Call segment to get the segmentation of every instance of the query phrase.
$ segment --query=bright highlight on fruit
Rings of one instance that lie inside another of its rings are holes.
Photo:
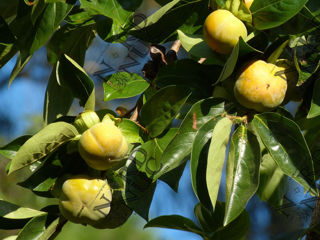
[[[63,183],[62,188],[61,194],[59,198],[59,208],[62,215],[71,222],[84,224],[88,224],[94,227],[99,228],[105,228],[106,220],[111,208],[112,194],[110,187],[107,180],[97,179],[92,179],[86,176],[75,176],[72,178],[67,180]]]
[[[114,121],[109,120],[96,124],[82,134],[79,141],[78,149],[81,156],[86,162],[89,166],[95,169],[100,170],[105,170],[111,168],[118,161],[113,161],[124,157],[128,150],[128,145],[125,138],[120,130],[113,122]]]
[[[204,37],[207,43],[213,50],[222,54],[227,54],[231,52],[233,48],[238,42],[240,37],[245,38],[247,37],[247,30],[243,22],[236,17],[228,10],[219,9],[211,13],[206,19],[204,25]]]
[[[283,67],[279,67],[273,64],[260,60],[259,60],[252,63],[244,70],[236,81],[234,88],[234,94],[239,103],[244,106],[250,109],[253,109],[260,112],[268,111],[280,105],[283,101],[286,93],[287,87],[287,78],[285,74],[286,69]]]

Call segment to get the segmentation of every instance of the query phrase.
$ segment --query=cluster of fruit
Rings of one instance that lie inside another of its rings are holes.
[[[116,191],[111,188],[107,179],[98,179],[93,177],[82,175],[68,177],[63,181],[59,197],[59,208],[62,215],[71,222],[84,224],[88,224],[97,228],[115,228],[123,224],[131,214],[132,210],[127,207],[124,202],[121,195],[121,191]],[[119,160],[125,156],[128,150],[128,145],[124,136],[113,120],[107,115],[101,122],[97,114],[92,111],[85,111],[78,116],[75,121],[75,125],[82,134],[78,143],[78,151],[83,160],[93,169],[98,170],[107,170],[114,166]]]
[[[239,73],[234,85],[233,92],[236,99],[242,106],[261,112],[268,111],[286,102],[287,95],[293,92],[296,92],[296,84],[290,84],[297,82],[297,75],[292,70],[292,64],[280,59],[275,63],[267,63],[266,61],[259,59],[255,59],[246,64]],[[240,37],[245,40],[248,34],[245,24],[230,11],[225,9],[218,9],[209,14],[204,23],[204,38],[211,49],[221,54],[230,54],[232,50],[238,42]],[[253,1],[253,0],[244,2],[245,6],[249,9]]]

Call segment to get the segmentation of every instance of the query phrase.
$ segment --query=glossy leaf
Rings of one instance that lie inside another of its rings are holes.
[[[141,147],[137,149],[137,153],[136,151],[135,156],[136,165],[139,171],[146,173],[147,176],[152,179],[161,166],[160,160],[164,150],[168,145],[177,132],[178,129],[174,128],[170,128],[164,135],[150,140],[141,145]]]
[[[125,182],[124,188],[122,192],[122,196],[125,202],[129,207],[143,218],[148,221],[149,210],[152,200],[156,185],[156,183],[149,179],[146,174],[138,170],[136,164],[135,155],[138,150],[133,150],[130,155],[125,165],[120,172],[120,176]]]
[[[155,137],[159,135],[168,127],[169,127],[172,121],[178,113],[187,100],[191,93],[191,92],[187,87],[177,86],[169,86],[161,89],[150,98],[143,106],[140,113],[140,117],[145,126],[148,131],[151,138]]]
[[[208,154],[206,173],[206,182],[209,195],[213,209],[215,209],[219,189],[221,180],[222,172],[223,167],[226,153],[226,149],[228,144],[231,130],[233,122],[230,119],[225,117],[218,121],[213,129],[211,141]]]
[[[69,141],[77,135],[78,133],[76,129],[73,125],[63,122],[57,122],[48,125],[33,136],[24,143],[19,150],[12,160],[10,168],[9,173],[11,173],[31,164],[41,159],[54,151],[65,143]]]
[[[212,136],[212,130],[216,125],[219,120],[221,120],[221,117],[217,117],[210,120],[201,127],[196,134],[192,147],[190,168],[191,172],[191,179],[193,190],[195,194],[201,203],[208,208],[212,207],[211,206],[210,198],[206,184],[206,175],[208,151],[210,140]]]
[[[178,34],[178,37],[184,49],[190,54],[198,58],[207,58],[207,61],[211,63],[209,64],[214,64],[218,65],[223,66],[224,64],[223,58],[217,53],[213,51],[205,41],[202,35],[194,35],[186,34],[180,30],[177,30]]]
[[[320,79],[317,79],[314,85],[313,91],[313,95],[311,105],[311,107],[308,114],[307,118],[312,118],[316,117],[320,115],[320,83]]]
[[[9,202],[2,200],[0,200],[0,217],[8,219],[25,219],[30,218],[41,215],[45,214],[44,212],[29,208],[21,207],[18,206]]]
[[[81,66],[67,55],[65,55],[57,62],[57,69],[56,74],[58,84],[68,89],[74,98],[80,99],[80,106],[83,106],[87,110],[95,110],[95,97],[94,84],[92,80]]]
[[[253,20],[253,24],[258,30],[262,30],[276,27],[284,23],[290,19],[294,16],[301,10],[308,0],[295,0],[293,3],[292,0],[255,0],[252,5],[250,9],[252,13]]]
[[[54,67],[51,73],[48,84],[46,89],[44,105],[43,116],[45,123],[48,124],[54,122],[58,117],[63,116],[67,115],[73,101],[73,97],[69,89],[65,87],[58,84],[57,78],[56,67]]]
[[[209,99],[205,99],[198,102],[193,105],[182,122],[179,129],[177,133],[166,149],[165,149],[161,158],[161,167],[158,172],[154,177],[155,180],[165,173],[177,167],[185,162],[185,157],[189,155],[191,151],[192,145],[197,132],[201,126],[214,117],[219,115],[225,112],[229,107],[223,100],[210,98]]]
[[[16,154],[19,149],[31,136],[29,135],[23,135],[25,136],[21,136],[14,140],[2,147],[0,147],[0,154],[5,157],[9,159],[12,159]]]
[[[262,157],[262,160],[260,168],[260,174],[259,187],[257,191],[257,195],[258,195],[261,201],[265,201],[274,207],[278,207],[282,205],[283,199],[287,189],[287,177],[281,170],[273,159],[269,153],[265,153]]]
[[[274,160],[285,174],[289,176],[302,185],[305,189],[313,194],[316,194],[314,175],[314,169],[309,149],[299,127],[291,120],[284,117],[276,113],[264,113],[255,115],[252,124],[256,132]]]
[[[45,240],[49,240],[50,238],[55,232],[59,223],[59,218],[54,217],[47,214],[45,214],[31,219],[24,227],[19,233],[16,239],[17,240],[34,240],[38,239]]]
[[[156,227],[173,229],[186,231],[195,233],[200,235],[201,237],[202,233],[202,232],[200,228],[191,220],[182,216],[178,215],[165,215],[158,217],[151,220],[143,227],[145,228],[152,227]]]
[[[226,80],[227,78],[231,76],[235,68],[239,58],[248,54],[260,54],[261,52],[253,48],[249,45],[240,37],[238,42],[236,46],[235,45],[230,55],[225,63],[223,68],[218,79],[216,83]]]
[[[158,10],[153,14],[132,29],[129,33],[142,40],[149,42],[156,43],[160,43],[166,39],[172,34],[181,26],[182,26],[189,17],[194,13],[204,8],[207,1],[201,0],[191,1],[173,0],[168,3]],[[158,30],[161,29],[161,31]]]
[[[217,79],[221,71],[221,67],[213,65],[208,65],[200,64],[193,60],[189,59],[182,59],[173,62],[164,67],[160,68],[160,69],[154,81],[160,88],[171,85],[180,85],[188,87],[192,91],[192,95],[188,98],[188,102],[197,101],[204,98],[211,97],[213,89],[212,85]]]
[[[143,92],[149,87],[149,83],[145,80],[139,75],[134,73],[122,72],[117,72],[119,73],[112,74],[110,78],[109,78],[103,83],[104,87],[104,101],[109,101],[114,99],[134,97],[134,96],[138,95]]]
[[[226,210],[224,222],[224,226],[228,224],[238,217],[245,208],[248,202],[257,190],[259,182],[260,153],[260,149],[258,141],[255,135],[250,132],[244,125],[240,125],[232,135],[226,170]]]
[[[143,140],[140,135],[141,129],[136,123],[128,119],[124,118],[123,118],[121,122],[118,126],[125,138],[128,143],[143,143]]]
[[[59,30],[54,33],[47,46],[47,54],[48,60],[51,64],[55,64],[58,60],[63,54],[67,54],[69,56],[74,60],[81,66],[84,64],[85,53],[89,46],[95,36],[93,30],[93,25],[76,27],[66,24],[59,29]]]

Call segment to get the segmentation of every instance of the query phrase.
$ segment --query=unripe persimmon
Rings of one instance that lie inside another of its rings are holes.
[[[250,9],[251,6],[253,2],[253,0],[244,0],[244,2],[247,8]]]
[[[59,208],[62,215],[71,222],[84,224],[88,224],[94,227],[99,228],[104,228],[107,221],[107,217],[110,211],[111,207],[112,196],[112,192],[108,183],[107,180],[97,179],[92,179],[86,176],[75,176],[71,178],[66,180],[62,185],[61,193],[59,199]]]
[[[233,48],[238,42],[240,37],[245,38],[247,37],[247,30],[243,22],[240,20],[229,11],[227,10],[220,9],[211,13],[206,19],[204,25],[204,37],[207,43],[213,50],[222,54],[227,54],[231,52]]]
[[[81,135],[78,146],[78,149],[81,156],[89,166],[95,169],[100,170],[105,170],[111,168],[118,161],[114,161],[123,158],[128,150],[128,145],[125,138],[122,133],[120,129],[111,121],[105,121],[96,124],[87,130]]]
[[[239,103],[244,106],[250,109],[253,109],[260,112],[268,111],[280,105],[283,101],[286,93],[287,87],[287,79],[285,74],[285,68],[277,66],[271,63],[266,62],[261,60],[258,60],[253,62],[242,72],[237,80],[236,80],[234,88],[234,94]]]

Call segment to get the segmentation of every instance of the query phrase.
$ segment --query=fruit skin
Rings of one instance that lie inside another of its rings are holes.
[[[286,75],[284,74],[285,68],[283,67],[279,67],[275,65],[261,60],[258,60],[253,62],[242,72],[237,80],[236,80],[234,88],[234,94],[239,103],[244,106],[250,109],[253,109],[259,112],[262,112],[271,110],[279,105],[283,102],[286,92],[287,88],[287,84]]]
[[[247,36],[247,30],[243,22],[236,17],[228,10],[219,9],[209,14],[205,21],[204,26],[204,37],[207,43],[213,50],[222,54],[226,54],[230,53],[239,40],[239,37],[246,38]]]
[[[108,183],[107,180],[97,179],[93,179],[86,176],[82,176],[78,175],[66,180],[62,186],[61,193],[59,199],[59,208],[62,215],[71,222],[84,224],[88,224],[94,227],[99,228],[105,228],[106,220],[108,216],[111,209],[112,196],[112,192]]]
[[[80,138],[78,146],[78,150],[81,156],[90,167],[99,170],[106,170],[110,168],[117,163],[117,159],[124,157],[128,150],[128,145],[125,138],[119,128],[111,121],[105,121],[96,124],[82,134]]]

